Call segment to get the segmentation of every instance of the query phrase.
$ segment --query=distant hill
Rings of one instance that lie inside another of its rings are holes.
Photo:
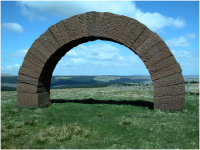
[[[74,76],[52,76],[51,81],[51,88],[74,88],[98,87],[106,87],[113,84],[135,83],[141,83],[150,82],[152,83],[151,77],[149,76],[112,76],[108,75],[96,76],[84,76],[86,75],[81,76],[77,75],[79,76],[72,75]],[[1,86],[2,90],[13,90],[15,89],[16,91],[17,81],[17,76],[12,75],[8,74],[1,74]],[[193,81],[199,81],[199,77],[189,76],[184,76],[184,80],[187,82],[188,80]]]
[[[199,77],[199,75],[182,75],[185,77]]]
[[[117,76],[53,76],[51,80],[51,87],[54,87],[64,85],[85,85],[92,84],[109,83],[134,83],[147,82],[151,82],[151,78],[149,77],[135,77]]]
[[[1,77],[10,76],[14,76],[16,75],[8,74],[1,73]]]
[[[151,75],[140,74],[137,74],[133,75],[130,76],[149,76]]]
[[[1,76],[1,84],[5,83],[10,84],[17,84],[17,76]]]

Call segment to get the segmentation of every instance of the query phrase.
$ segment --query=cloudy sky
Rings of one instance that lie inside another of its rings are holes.
[[[24,56],[34,41],[52,25],[66,18],[82,13],[90,11],[108,12],[128,16],[136,19],[158,34],[166,43],[183,69],[183,75],[199,75],[199,1],[125,1],[61,1],[57,2],[53,1],[1,1],[1,73],[17,75],[19,68],[22,64]],[[59,62],[54,70],[53,75],[133,75],[138,74],[149,75],[149,73],[145,66],[138,56],[127,48],[116,43],[105,41],[97,40],[95,41],[81,44],[69,51]]]

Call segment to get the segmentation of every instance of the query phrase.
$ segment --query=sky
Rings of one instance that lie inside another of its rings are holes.
[[[177,61],[181,66],[183,75],[199,75],[199,1],[1,1],[1,73],[16,75],[18,75],[19,67],[22,65],[24,57],[28,50],[36,39],[52,25],[57,23],[62,20],[75,15],[91,11],[106,12],[110,12],[115,14],[124,15],[133,18],[146,25],[151,30],[159,35],[169,47]],[[70,50],[58,63],[52,75],[146,75],[150,75],[142,60],[128,48],[122,45],[113,42],[98,40],[85,43],[77,46]]]

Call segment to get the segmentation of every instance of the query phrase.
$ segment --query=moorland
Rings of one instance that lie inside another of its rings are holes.
[[[48,107],[38,108],[17,108],[17,91],[1,91],[1,148],[4,149],[86,149],[170,149],[199,149],[199,95],[197,95],[199,88],[199,84],[195,83],[190,86],[191,93],[185,94],[185,108],[180,111],[162,111],[153,109],[153,102],[154,92],[153,88],[140,89],[113,87],[79,88],[74,88],[50,89],[50,96],[52,104]],[[185,87],[187,92],[187,83]],[[89,82],[89,80],[84,82]]]

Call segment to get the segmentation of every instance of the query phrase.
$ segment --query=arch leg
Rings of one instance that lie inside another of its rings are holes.
[[[47,107],[51,104],[50,99],[50,94],[49,92],[33,93],[27,93],[17,92],[17,103],[16,107],[25,108],[32,108],[43,107]]]

